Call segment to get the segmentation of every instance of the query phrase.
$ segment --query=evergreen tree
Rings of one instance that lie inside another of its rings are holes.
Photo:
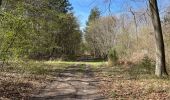
[[[49,0],[49,7],[52,9],[54,9],[58,12],[66,13],[72,10],[73,8],[69,2],[68,0]]]
[[[100,18],[101,13],[99,9],[100,8],[94,7],[95,8],[91,9],[90,14],[88,18],[88,20],[87,24],[88,26],[90,22],[95,21],[95,20]]]
[[[88,18],[88,20],[86,24],[86,27],[84,31],[85,32],[85,36],[84,36],[87,43],[90,49],[90,51],[93,55],[94,57],[98,56],[96,55],[99,54],[99,50],[96,48],[91,47],[89,44],[89,43],[96,44],[96,41],[92,41],[94,40],[89,38],[91,36],[91,32],[88,31],[92,28],[90,27],[94,27],[93,26],[92,24],[100,18],[101,14],[100,10],[98,9],[100,8],[94,7],[95,8],[91,9],[90,14]]]

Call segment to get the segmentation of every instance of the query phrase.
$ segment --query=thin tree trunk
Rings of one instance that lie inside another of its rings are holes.
[[[136,17],[134,10],[133,12],[131,8],[130,7],[130,11],[133,16],[133,18],[135,26],[136,38],[137,44],[137,48],[138,46],[138,42],[139,44],[138,40],[139,42],[138,35],[138,30]]]
[[[161,75],[163,74],[168,75],[166,68],[165,52],[164,43],[162,31],[160,18],[158,9],[157,0],[149,0],[149,4],[151,15],[152,22],[154,27],[155,36],[156,48],[156,62],[155,75],[159,77],[163,76]]]

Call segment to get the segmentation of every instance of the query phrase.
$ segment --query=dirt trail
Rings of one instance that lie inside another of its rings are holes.
[[[107,100],[107,99],[103,97],[99,91],[98,86],[100,82],[100,80],[95,78],[95,74],[94,73],[90,67],[91,66],[85,65],[76,65],[74,66],[70,66],[63,71],[59,73],[57,78],[56,81],[55,81],[46,87],[45,89],[41,90],[40,94],[37,95],[32,97],[31,100]]]

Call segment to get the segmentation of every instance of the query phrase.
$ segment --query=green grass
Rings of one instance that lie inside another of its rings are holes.
[[[73,66],[78,65],[81,67],[84,65],[88,65],[93,67],[92,68],[96,69],[101,66],[106,64],[106,62],[74,62],[58,61],[29,61],[25,62],[22,61],[18,62],[10,62],[8,65],[3,68],[3,71],[14,73],[26,73],[30,74],[45,75],[52,75],[60,72],[64,70],[69,66]]]
[[[50,64],[66,64],[71,65],[80,64],[84,64],[94,66],[99,66],[107,64],[107,62],[75,62],[61,61],[46,61],[43,63]]]

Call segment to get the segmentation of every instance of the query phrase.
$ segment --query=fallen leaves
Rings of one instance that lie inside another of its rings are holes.
[[[147,100],[170,100],[170,81],[166,79],[150,78],[132,79],[127,77],[130,77],[130,75],[128,75],[128,72],[126,73],[127,70],[122,70],[128,68],[126,67],[122,68],[122,67],[114,67],[111,69],[105,70],[105,73],[102,77],[102,74],[100,74],[100,77],[106,78],[104,79],[109,81],[105,81],[100,84],[100,87],[102,91],[103,95],[107,96],[108,97],[113,99],[114,100]],[[112,72],[109,70],[113,70],[114,73],[110,73]],[[122,71],[125,71],[123,74]],[[116,70],[116,75],[115,73]],[[108,73],[110,74],[105,74]],[[119,77],[120,76],[122,77]]]

